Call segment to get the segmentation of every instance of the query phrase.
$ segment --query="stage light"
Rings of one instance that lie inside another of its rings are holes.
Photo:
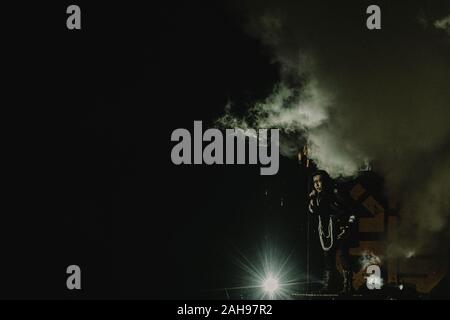
[[[269,275],[265,280],[262,285],[265,292],[266,292],[270,295],[268,296],[274,296],[279,287],[279,281],[271,275]]]
[[[271,300],[285,300],[293,298],[293,294],[299,291],[300,287],[306,284],[304,281],[305,276],[302,272],[300,267],[291,261],[291,257],[294,249],[287,250],[283,250],[266,240],[254,253],[251,258],[238,250],[239,255],[235,261],[242,271],[239,277],[242,285],[217,289],[213,291],[224,291],[229,300],[229,292],[238,291],[241,299],[258,300],[270,299]]]
[[[236,262],[243,272],[241,278],[243,286],[238,288],[241,290],[247,290],[246,295],[250,300],[268,299],[272,300],[287,299],[291,299],[293,293],[297,291],[299,286],[304,283],[299,280],[305,278],[301,272],[299,267],[290,260],[293,250],[288,251],[280,249],[267,241],[264,245],[257,250],[252,258],[242,254],[240,258]]]

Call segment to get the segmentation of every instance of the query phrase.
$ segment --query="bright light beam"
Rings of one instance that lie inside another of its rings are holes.
[[[289,261],[291,257],[292,253],[288,254],[281,252],[267,241],[262,249],[257,251],[258,260],[253,261],[241,253],[241,259],[238,259],[238,264],[244,272],[243,281],[249,285],[240,288],[257,289],[248,293],[250,299],[290,299],[292,293],[298,290],[298,285],[303,284],[298,280],[302,278],[298,273],[298,268]]]
[[[262,286],[263,286],[264,291],[271,297],[275,296],[276,293],[279,288],[279,281],[271,275],[269,275],[264,281]]]

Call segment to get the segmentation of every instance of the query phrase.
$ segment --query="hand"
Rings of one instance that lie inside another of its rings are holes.
[[[309,205],[308,207],[310,212],[313,213],[314,213],[315,207],[314,199],[312,199],[314,198],[310,199]]]
[[[341,231],[338,235],[337,238],[338,240],[342,238],[346,238],[344,237],[348,234],[347,233],[348,228],[346,227],[341,227],[341,229],[340,227]]]
[[[348,222],[351,224],[354,223],[355,219],[356,219],[354,215],[351,215],[349,218]]]

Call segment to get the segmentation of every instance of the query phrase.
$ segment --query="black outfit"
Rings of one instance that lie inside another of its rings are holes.
[[[324,258],[324,284],[323,291],[331,291],[333,283],[337,275],[336,264],[336,252],[339,248],[341,262],[343,269],[343,292],[348,293],[352,288],[351,284],[352,276],[349,253],[350,243],[350,233],[353,232],[354,218],[344,206],[341,198],[339,197],[336,189],[331,192],[324,191],[320,193],[313,192],[310,196],[314,203],[309,205],[309,211],[317,217],[318,224],[319,238]]]

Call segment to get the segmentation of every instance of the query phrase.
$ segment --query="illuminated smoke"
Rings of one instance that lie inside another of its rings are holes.
[[[373,265],[380,265],[383,263],[382,262],[381,258],[370,251],[365,251],[360,255],[359,260],[360,270],[364,270],[367,269],[368,266]]]
[[[446,17],[435,21],[434,26],[438,29],[440,29],[445,30],[450,36],[450,15]]]

